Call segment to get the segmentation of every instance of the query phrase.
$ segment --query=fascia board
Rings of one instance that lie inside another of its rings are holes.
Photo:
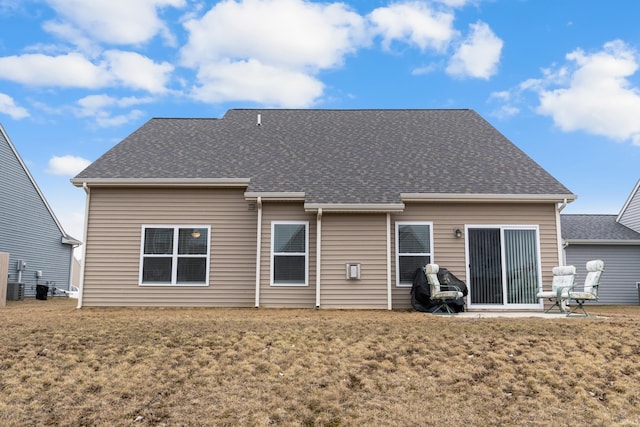
[[[358,204],[324,203],[305,203],[304,207],[306,212],[316,212],[321,208],[323,213],[332,212],[338,212],[349,213],[347,212],[372,213],[401,212],[405,209],[404,203],[374,204]]]
[[[626,210],[633,199],[640,189],[640,181],[639,179],[634,188],[628,197],[625,203],[619,213],[615,221],[619,223]]]
[[[453,193],[400,193],[401,199],[405,202],[497,202],[501,203],[510,202],[530,203],[541,202],[572,202],[577,199],[577,195],[573,194],[488,194],[469,193],[467,194]]]
[[[249,201],[254,201],[260,198],[264,201],[304,201],[306,196],[305,192],[245,192],[244,195],[245,199]]]
[[[67,238],[69,237],[39,187],[14,145],[9,136],[2,125],[0,123],[0,132],[4,138],[7,142],[9,147],[12,151],[31,183],[36,192],[44,204],[51,217],[55,223],[61,234],[63,239]]]
[[[640,240],[622,240],[600,239],[564,239],[564,242],[568,245],[608,245],[631,246],[640,245]]]
[[[250,183],[250,178],[74,178],[70,180],[74,186],[81,187],[85,185],[92,187],[99,187],[101,186],[112,187],[116,186],[121,187],[216,187],[247,187]]]

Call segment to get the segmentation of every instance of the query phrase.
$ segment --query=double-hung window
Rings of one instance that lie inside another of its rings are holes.
[[[276,286],[308,286],[308,258],[309,254],[308,245],[308,222],[293,222],[273,221],[271,229],[271,285]]]
[[[209,279],[210,227],[198,225],[188,226],[147,225],[142,227],[140,270],[140,285],[174,285],[197,286],[208,285]]]
[[[428,222],[396,222],[396,282],[397,286],[411,286],[417,269],[431,263],[433,258],[432,243],[433,239],[432,232],[432,223]]]

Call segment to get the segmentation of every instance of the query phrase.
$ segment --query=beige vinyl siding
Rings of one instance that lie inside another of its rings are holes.
[[[386,241],[387,237],[386,214],[337,214],[325,213],[322,218],[322,255],[321,308],[387,309],[387,270]],[[346,262],[356,262],[361,264],[361,280],[346,279]]]
[[[316,215],[305,212],[303,202],[290,203],[280,202],[263,202],[260,289],[260,306],[274,308],[315,308],[316,258]],[[308,286],[270,286],[271,268],[271,221],[308,221],[309,249]]]
[[[241,189],[210,189],[102,188],[91,188],[87,233],[83,302],[84,306],[231,306],[236,307],[253,306],[255,293],[256,212],[249,210]],[[139,286],[139,270],[141,235],[141,229],[143,225],[173,225],[194,224],[211,226],[211,248],[209,286]]]
[[[465,232],[465,225],[535,225],[539,227],[541,262],[543,285],[551,282],[551,269],[558,264],[558,251],[556,226],[555,203],[530,203],[526,204],[498,203],[489,204],[473,203],[407,203],[404,212],[392,215],[392,227],[395,231],[395,221],[433,221],[434,246],[433,251],[433,261],[448,270],[466,283],[465,235],[461,238],[455,238],[454,231],[458,228]],[[394,309],[410,308],[410,287],[397,287],[395,267],[395,233],[392,233],[392,248],[394,252],[392,259],[393,272],[392,301]]]

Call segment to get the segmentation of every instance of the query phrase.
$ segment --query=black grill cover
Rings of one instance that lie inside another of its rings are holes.
[[[433,312],[440,304],[430,300],[430,288],[425,274],[423,268],[418,268],[415,273],[411,293],[411,302],[412,306],[416,311],[425,312]],[[441,290],[457,290],[449,285],[455,286],[461,290],[465,297],[468,293],[468,289],[465,283],[460,280],[447,269],[441,267],[438,272],[437,276],[441,286]],[[452,309],[457,312],[464,312],[464,298],[459,298],[449,304]]]

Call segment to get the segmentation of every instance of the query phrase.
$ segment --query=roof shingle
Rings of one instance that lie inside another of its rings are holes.
[[[475,112],[470,110],[265,110],[237,109],[228,111],[222,119],[152,119],[81,172],[74,180],[105,178],[250,178],[249,192],[304,192],[307,203],[346,203],[365,204],[400,203],[400,193],[560,195],[573,198],[573,194]],[[261,125],[257,125],[259,114]]]
[[[567,240],[581,240],[620,241],[631,240],[640,241],[640,234],[617,222],[616,221],[616,215],[578,214],[561,214],[562,239]]]

